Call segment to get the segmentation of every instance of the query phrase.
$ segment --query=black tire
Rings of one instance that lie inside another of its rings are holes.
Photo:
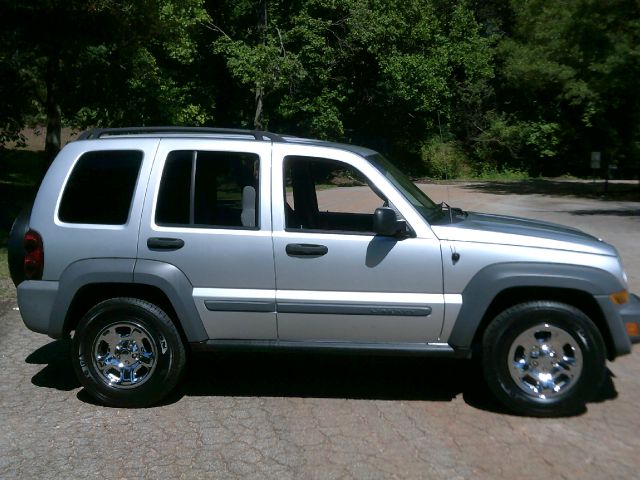
[[[519,304],[505,310],[491,322],[484,333],[482,347],[482,362],[485,379],[489,387],[498,400],[515,413],[531,416],[563,416],[575,414],[584,410],[585,404],[599,391],[606,374],[606,354],[604,342],[598,329],[583,312],[569,305],[550,301],[537,301]]]
[[[103,404],[118,407],[139,407],[150,406],[158,402],[176,386],[184,369],[186,360],[185,348],[179,333],[169,316],[154,304],[135,298],[113,298],[97,304],[82,318],[76,330],[72,343],[74,368],[81,383],[90,394]]]

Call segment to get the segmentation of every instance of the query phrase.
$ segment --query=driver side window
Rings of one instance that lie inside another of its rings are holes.
[[[284,170],[285,188],[284,195],[286,214],[286,230],[293,230],[339,232],[350,233],[373,234],[373,213],[376,208],[387,204],[383,195],[372,188],[364,175],[348,164],[323,158],[295,156],[287,156],[284,160]]]

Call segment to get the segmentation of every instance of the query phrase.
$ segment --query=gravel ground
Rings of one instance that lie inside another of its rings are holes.
[[[621,358],[609,365],[611,374],[599,397],[583,414],[569,418],[540,420],[509,415],[490,398],[472,365],[463,361],[298,355],[225,355],[193,357],[182,387],[160,407],[134,410],[99,407],[82,391],[72,373],[67,341],[55,341],[25,329],[15,308],[15,297],[9,294],[0,305],[0,405],[3,432],[0,438],[0,478],[276,478],[280,479],[387,478],[473,479],[520,478],[636,479],[640,470],[640,419],[633,413],[640,393],[640,352]],[[474,184],[423,186],[435,200],[469,209],[537,218],[576,226],[615,244],[623,256],[633,291],[640,292],[640,257],[637,246],[640,235],[640,202],[614,202],[509,190]]]

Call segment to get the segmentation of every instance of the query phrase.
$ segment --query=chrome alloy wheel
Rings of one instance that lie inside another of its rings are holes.
[[[157,354],[153,339],[146,329],[134,322],[122,321],[107,326],[100,331],[93,344],[92,353],[92,360],[101,380],[111,387],[122,388],[131,388],[141,385],[150,378],[156,366],[157,360]]]
[[[577,341],[565,330],[545,323],[527,329],[514,339],[509,351],[508,366],[512,378],[518,387],[526,393],[542,400],[550,399],[567,391],[574,386],[582,371],[583,365],[583,356]]]

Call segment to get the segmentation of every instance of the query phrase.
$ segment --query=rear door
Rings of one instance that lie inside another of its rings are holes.
[[[200,140],[163,139],[159,146],[143,212],[139,244],[139,258],[169,263],[179,268],[193,285],[193,299],[210,339],[277,339],[275,307],[275,277],[271,233],[271,217],[270,210],[271,180],[270,165],[271,143],[262,141]]]
[[[273,165],[273,228],[277,289],[278,331],[280,340],[375,343],[382,342],[399,344],[436,342],[441,330],[444,313],[441,254],[439,242],[404,199],[375,168],[358,155],[338,149],[274,144]],[[411,225],[415,234],[412,238],[400,239],[375,235],[372,231],[372,219],[375,208],[384,205],[392,206]]]

